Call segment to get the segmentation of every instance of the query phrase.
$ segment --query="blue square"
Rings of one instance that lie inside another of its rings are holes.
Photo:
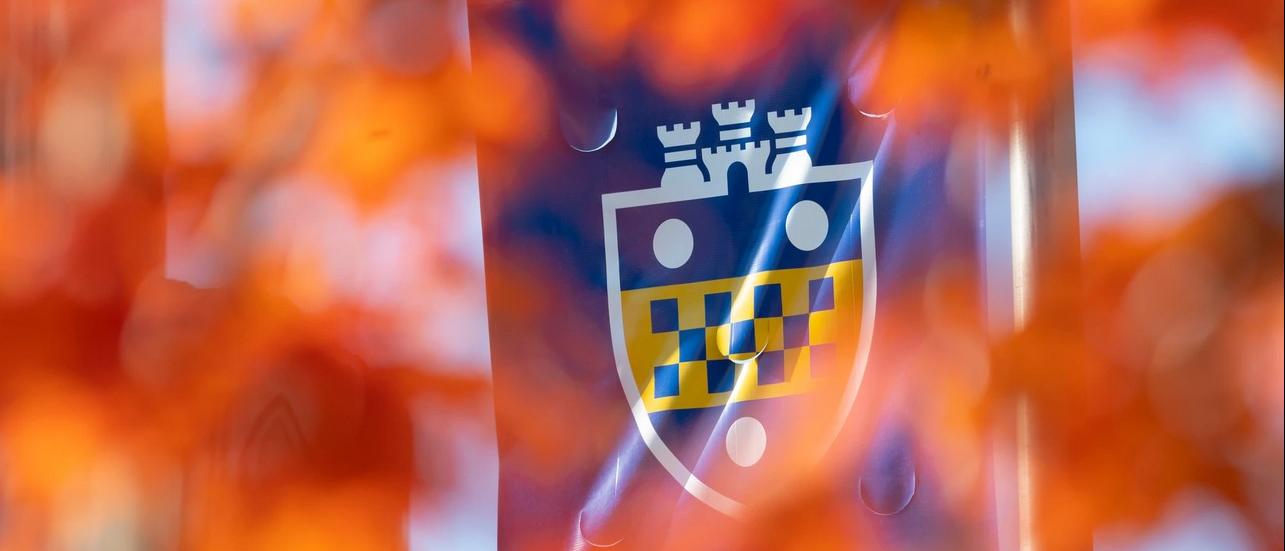
[[[654,382],[653,388],[655,398],[675,396],[679,395],[679,366],[676,364],[672,364],[655,367],[653,376]]]
[[[826,376],[833,372],[835,364],[835,350],[833,344],[823,344],[821,345],[815,345],[810,347],[810,365],[812,378],[821,378]]]
[[[683,330],[679,332],[680,361],[686,362],[693,361],[700,361],[706,359],[706,333],[705,328],[696,328]]]
[[[725,359],[720,360],[711,360],[706,364],[707,378],[707,392],[712,393],[727,392],[733,389],[735,376],[735,365],[732,361]]]
[[[760,385],[773,384],[780,383],[785,381],[785,372],[784,351],[765,351],[757,357],[756,361],[757,365],[758,383]]]
[[[651,312],[651,327],[653,333],[659,333],[675,331],[679,329],[678,310],[678,306],[677,299],[666,299],[654,300],[650,302]]]
[[[783,320],[783,334],[784,346],[787,348],[795,348],[809,345],[809,315],[803,314],[804,315],[786,316]]]
[[[732,295],[729,291],[722,293],[711,293],[705,295],[705,326],[712,327],[728,323],[731,315]]]
[[[811,307],[811,311],[817,311],[830,310],[834,308],[833,287],[833,277],[825,277],[827,278],[809,281],[809,291]]]
[[[754,300],[754,315],[759,318],[768,317],[778,317],[782,315],[782,305],[781,288],[780,284],[764,284],[755,287]]]
[[[755,337],[754,324],[754,320],[743,320],[745,321],[733,322],[730,329],[730,353],[751,353],[757,351]]]

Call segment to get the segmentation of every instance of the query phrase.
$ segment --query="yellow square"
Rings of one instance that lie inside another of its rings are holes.
[[[706,357],[709,359],[720,359],[728,357],[727,351],[730,350],[730,337],[731,333],[729,323],[717,326],[706,328]]]
[[[836,311],[832,310],[813,312],[809,317],[809,344],[822,344],[835,342],[835,321]]]
[[[785,371],[784,375],[786,383],[795,383],[807,380],[808,368],[808,348],[804,347],[784,350],[784,361]]]
[[[787,277],[783,277],[781,283],[782,291],[782,312],[784,316],[807,314],[809,310],[809,297],[808,272],[789,273]]]
[[[698,292],[694,292],[689,289],[685,289],[677,294],[680,328],[683,329],[704,327],[705,323],[704,296]]]
[[[666,333],[652,335],[653,343],[652,348],[654,356],[652,357],[648,367],[674,364],[679,362],[679,341],[678,332],[670,332]]]
[[[759,318],[754,320],[754,327],[756,351],[769,350],[780,350],[784,348],[782,318],[776,317],[771,318]]]
[[[705,388],[706,376],[705,361],[693,361],[679,363],[679,381],[680,395],[688,395],[696,389],[703,393]]]

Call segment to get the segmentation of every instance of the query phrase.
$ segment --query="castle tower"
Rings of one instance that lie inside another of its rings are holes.
[[[755,110],[755,101],[750,99],[742,102],[731,102],[724,104],[715,104],[711,106],[712,114],[719,126],[719,145],[701,150],[702,161],[709,172],[710,182],[719,185],[726,186],[728,170],[734,164],[739,163],[746,167],[750,189],[759,188],[771,180],[766,165],[770,145],[767,141],[753,142],[750,124]]]
[[[751,135],[750,123],[755,109],[755,101],[751,99],[743,102],[730,102],[726,104],[715,104],[711,106],[712,113],[720,128],[719,137],[720,143],[724,145],[750,139]]]
[[[665,169],[661,179],[661,187],[671,187],[705,183],[705,179],[697,163],[697,149],[695,143],[699,137],[701,128],[699,121],[691,123],[657,127],[657,136],[665,150],[664,155]]]
[[[768,113],[768,122],[775,135],[774,150],[776,154],[771,172],[777,179],[777,185],[788,185],[801,182],[812,168],[812,161],[806,147],[806,130],[811,118],[810,106],[795,110],[785,110]]]

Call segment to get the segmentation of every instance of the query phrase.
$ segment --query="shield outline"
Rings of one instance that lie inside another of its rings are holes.
[[[650,418],[633,377],[624,336],[620,284],[619,247],[616,219],[616,210],[725,196],[728,192],[726,180],[699,185],[649,188],[611,193],[602,196],[608,308],[614,360],[632,417],[642,439],[653,456],[686,492],[712,508],[730,517],[738,517],[744,509],[744,504],[707,485],[685,466],[660,437]],[[862,312],[854,370],[843,395],[831,434],[825,446],[831,446],[844,425],[843,421],[850,413],[864,376],[872,340],[877,294],[877,273],[875,249],[873,207],[874,161],[816,167],[800,177],[775,181],[774,189],[814,183],[827,183],[860,180],[861,189],[858,196],[862,258]]]

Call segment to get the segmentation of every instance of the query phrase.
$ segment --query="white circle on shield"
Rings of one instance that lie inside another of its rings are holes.
[[[753,417],[746,416],[735,420],[728,429],[725,439],[727,453],[733,462],[742,467],[749,467],[757,463],[764,453],[767,442],[766,432],[761,422]]]
[[[691,230],[687,224],[681,220],[672,218],[661,223],[656,229],[653,239],[653,250],[656,258],[665,268],[675,269],[685,264],[691,256],[694,242]]]
[[[823,244],[828,232],[828,219],[824,208],[814,201],[808,200],[803,200],[792,206],[787,214],[785,222],[785,229],[787,237],[794,246],[803,251],[811,251]]]

